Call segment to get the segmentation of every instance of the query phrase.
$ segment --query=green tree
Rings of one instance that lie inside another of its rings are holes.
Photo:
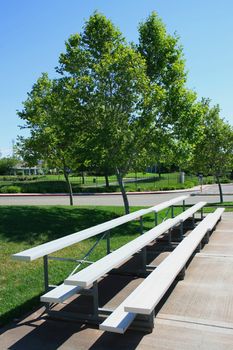
[[[71,82],[64,78],[57,80],[50,80],[47,74],[43,74],[33,86],[32,91],[28,94],[28,98],[24,103],[24,107],[22,111],[18,112],[19,117],[25,122],[24,128],[28,128],[30,132],[30,136],[26,138],[20,136],[17,143],[18,153],[29,165],[33,165],[37,164],[38,160],[44,160],[52,167],[62,169],[67,185],[70,198],[70,204],[73,205],[72,187],[69,178],[70,169],[77,167],[77,156],[74,161],[73,153],[72,126],[70,122],[72,115],[72,110],[70,109],[72,96],[71,91]]]
[[[177,165],[182,168],[187,166],[187,162],[191,157],[196,142],[200,134],[200,124],[202,115],[200,112],[200,105],[196,100],[196,94],[186,87],[187,74],[185,70],[185,62],[182,48],[179,43],[179,38],[176,34],[172,35],[168,34],[165,26],[162,21],[154,11],[144,23],[139,24],[139,39],[138,50],[145,59],[147,67],[147,74],[152,84],[157,84],[163,91],[163,102],[160,109],[154,113],[154,130],[152,124],[151,137],[151,145],[154,156],[153,162],[162,163],[173,163],[175,159]]]
[[[153,107],[154,111],[161,98],[161,89],[155,84],[150,84],[146,71],[145,61],[137,51],[126,43],[118,29],[103,15],[96,13],[86,22],[83,33],[72,35],[66,43],[66,52],[61,54],[58,72],[75,82],[76,105],[72,107],[81,112],[86,122],[82,125],[83,143],[83,152],[78,149],[86,166],[91,165],[98,168],[112,169],[114,168],[123,197],[126,213],[129,213],[129,205],[123,182],[123,177],[139,158],[143,158],[146,153],[148,127],[151,122],[151,113],[149,109]]]
[[[0,175],[6,175],[11,173],[12,169],[17,163],[18,162],[17,158],[13,157],[2,157],[4,158],[0,158]]]
[[[220,177],[225,175],[228,172],[232,171],[233,165],[233,128],[219,116],[219,105],[210,108],[208,99],[202,102],[205,109],[205,117],[203,121],[203,133],[201,138],[198,143],[197,143],[192,161],[192,168],[197,172],[207,175],[211,174],[215,176],[219,187],[220,202],[223,202],[223,195],[220,181]]]

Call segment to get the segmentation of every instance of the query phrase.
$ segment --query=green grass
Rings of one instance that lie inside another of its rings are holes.
[[[225,212],[232,212],[233,210],[233,202],[225,202],[221,203],[217,202],[216,203],[212,203],[208,204],[208,207],[204,208],[204,211],[207,212],[213,212],[216,208],[220,207],[224,207],[225,208]]]

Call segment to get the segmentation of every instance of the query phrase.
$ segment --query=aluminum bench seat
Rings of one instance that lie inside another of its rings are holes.
[[[87,288],[92,285],[93,282],[97,280],[115,267],[116,267],[124,263],[128,258],[148,245],[161,235],[165,233],[173,227],[179,222],[184,220],[192,215],[206,204],[206,202],[201,202],[196,204],[175,218],[166,220],[166,221],[126,244],[120,248],[77,273],[73,275],[68,277],[64,282],[65,284],[74,285],[80,286],[84,288]]]
[[[76,286],[65,285],[64,283],[56,287],[40,297],[40,301],[42,302],[53,303],[62,303],[69,298],[80,291],[83,288]]]
[[[23,251],[19,253],[12,255],[13,260],[31,261],[47,255],[75,244],[99,234],[110,230],[121,225],[131,221],[151,212],[157,212],[165,208],[167,208],[181,201],[183,201],[189,197],[189,195],[183,195],[185,196],[180,196],[147,209],[143,209],[120,217],[103,223],[60,238],[40,245]]]

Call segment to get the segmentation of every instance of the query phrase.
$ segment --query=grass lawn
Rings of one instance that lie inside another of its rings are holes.
[[[0,206],[0,308],[0,325],[4,324],[30,310],[39,303],[39,297],[43,292],[43,262],[41,258],[30,263],[13,261],[10,255],[43,243],[78,231],[112,219],[124,214],[124,209],[121,207],[82,207],[56,206],[52,207],[18,206]],[[111,231],[111,248],[116,249],[138,236],[140,231],[140,226],[138,221],[134,221],[116,228]],[[51,284],[60,284],[75,267],[74,262],[67,262],[49,261],[49,275]],[[82,258],[95,241],[95,237],[52,254],[58,256]],[[103,240],[97,247],[88,259],[94,261],[102,257],[106,254],[106,241]],[[144,217],[144,224],[145,230],[153,227],[154,221],[154,217],[152,213]],[[182,209],[178,207],[174,209],[176,216]],[[131,211],[139,210],[142,207],[132,207]],[[166,211],[160,212],[164,216]],[[213,211],[214,207],[207,210]]]

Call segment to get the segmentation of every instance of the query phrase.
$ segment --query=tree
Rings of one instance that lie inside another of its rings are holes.
[[[5,175],[10,174],[13,167],[17,164],[18,160],[14,157],[4,157],[0,159],[0,173],[1,175]]]
[[[29,165],[33,165],[37,164],[38,160],[45,160],[51,167],[55,167],[62,169],[67,185],[70,198],[70,204],[73,205],[72,187],[69,178],[70,171],[73,167],[77,168],[77,156],[74,162],[73,151],[72,128],[72,123],[69,122],[72,115],[72,110],[70,109],[72,97],[71,91],[70,81],[64,78],[59,80],[50,80],[47,74],[43,74],[34,85],[25,102],[23,110],[17,114],[26,122],[23,128],[29,128],[31,136],[29,138],[19,137],[17,143],[18,153]]]
[[[200,105],[196,100],[196,94],[186,87],[187,74],[185,70],[185,62],[182,48],[179,43],[179,37],[175,34],[173,36],[167,33],[166,28],[162,21],[154,11],[144,23],[140,23],[139,28],[139,42],[137,49],[146,60],[147,70],[147,74],[150,80],[151,84],[156,84],[163,89],[163,102],[159,111],[155,110],[154,117],[155,122],[150,134],[151,140],[152,153],[154,156],[153,162],[162,163],[173,163],[175,159],[177,165],[183,168],[191,157],[195,144],[200,134],[200,124],[202,115],[200,112]]]
[[[220,181],[220,177],[231,171],[233,167],[233,128],[219,116],[220,111],[218,105],[211,108],[209,107],[210,100],[203,100],[203,105],[206,111],[202,126],[203,128],[203,134],[196,146],[192,162],[192,168],[196,171],[205,175],[211,174],[215,176],[219,187],[220,201],[222,204],[223,200],[223,195]]]
[[[80,111],[84,117],[85,122],[82,126],[83,143],[82,147],[83,153],[78,146],[78,151],[82,158],[85,165],[108,170],[114,168],[123,197],[126,213],[129,213],[129,205],[123,182],[123,177],[139,158],[143,158],[147,151],[147,135],[151,119],[150,109],[155,109],[161,98],[161,89],[155,84],[150,84],[146,71],[145,61],[137,51],[125,42],[121,34],[106,17],[95,12],[86,23],[84,27],[83,33],[72,35],[66,43],[66,52],[60,55],[58,72],[69,79],[74,81],[76,99],[73,108]],[[77,121],[73,120],[74,126]]]

